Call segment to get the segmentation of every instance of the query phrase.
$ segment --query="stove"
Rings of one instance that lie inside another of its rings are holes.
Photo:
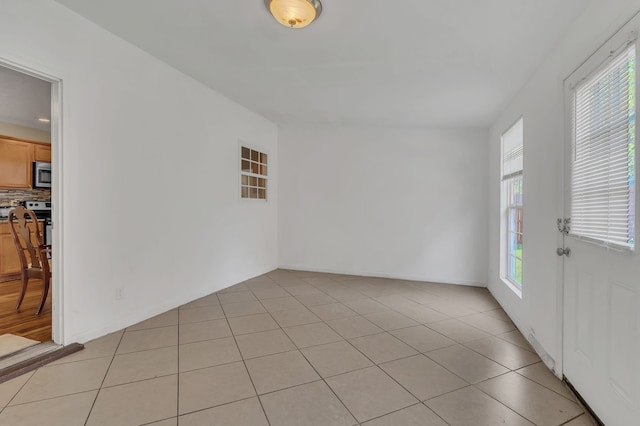
[[[10,211],[15,207],[9,206],[0,206],[0,220],[3,219],[7,219],[9,211]]]
[[[50,219],[52,210],[52,202],[48,201],[26,201],[22,204],[28,209],[33,211],[36,215],[38,219]]]
[[[44,244],[50,245],[52,242],[52,202],[48,201],[26,201],[22,204],[28,209],[33,211],[38,219],[44,219]]]

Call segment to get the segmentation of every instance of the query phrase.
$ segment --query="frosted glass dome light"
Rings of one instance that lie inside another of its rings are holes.
[[[281,24],[290,28],[303,28],[310,24],[321,14],[322,6],[319,0],[264,0],[266,6],[275,19]]]

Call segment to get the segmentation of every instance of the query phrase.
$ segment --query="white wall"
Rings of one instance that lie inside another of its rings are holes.
[[[51,142],[51,133],[46,131],[30,128],[14,124],[0,121],[0,135],[8,136],[40,142],[49,143]]]
[[[565,143],[563,81],[569,75],[640,9],[639,0],[596,0],[568,30],[564,38],[492,126],[490,132],[490,245],[489,288],[496,298],[527,337],[533,337],[540,345],[538,349],[548,354],[547,364],[561,373],[562,316],[561,305],[562,264],[555,252],[556,248],[561,246],[561,239],[556,227],[556,218],[563,217],[563,151]],[[521,300],[500,280],[499,222],[500,160],[500,136],[521,114],[524,118],[524,244],[523,291]]]
[[[57,197],[57,226],[62,226],[62,241],[56,241],[54,248],[63,249],[64,295],[63,313],[64,342],[83,341],[115,330],[224,287],[277,267],[277,130],[276,126],[53,2],[44,0],[0,0],[0,60],[15,62],[62,79],[62,144],[53,148],[62,185],[61,197]],[[238,139],[263,147],[271,154],[270,202],[242,202],[239,198]],[[115,301],[115,288],[124,288],[124,300]]]
[[[487,276],[487,152],[488,133],[481,130],[297,127],[280,127],[280,178],[279,237],[280,263],[281,267],[465,284],[485,285]]]

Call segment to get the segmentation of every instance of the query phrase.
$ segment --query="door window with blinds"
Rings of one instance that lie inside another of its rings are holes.
[[[241,192],[241,198],[246,199],[254,199],[267,200],[267,158],[267,154],[241,145],[241,170],[240,174],[241,182],[240,188]]]
[[[502,232],[504,236],[502,240],[503,251],[502,270],[502,277],[521,291],[523,279],[523,184],[523,119],[521,118],[502,135],[502,188],[501,193],[502,215]]]
[[[620,248],[635,249],[635,221],[636,183],[635,165],[636,113],[636,44],[628,42],[617,51],[610,53],[606,60],[583,78],[570,85],[569,90],[571,114],[571,181],[570,212],[571,224],[570,235],[575,236],[601,244]]]

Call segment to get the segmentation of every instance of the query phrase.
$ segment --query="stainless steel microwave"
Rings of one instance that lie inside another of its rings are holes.
[[[52,180],[51,163],[47,162],[33,162],[33,188],[51,188],[52,184]]]

